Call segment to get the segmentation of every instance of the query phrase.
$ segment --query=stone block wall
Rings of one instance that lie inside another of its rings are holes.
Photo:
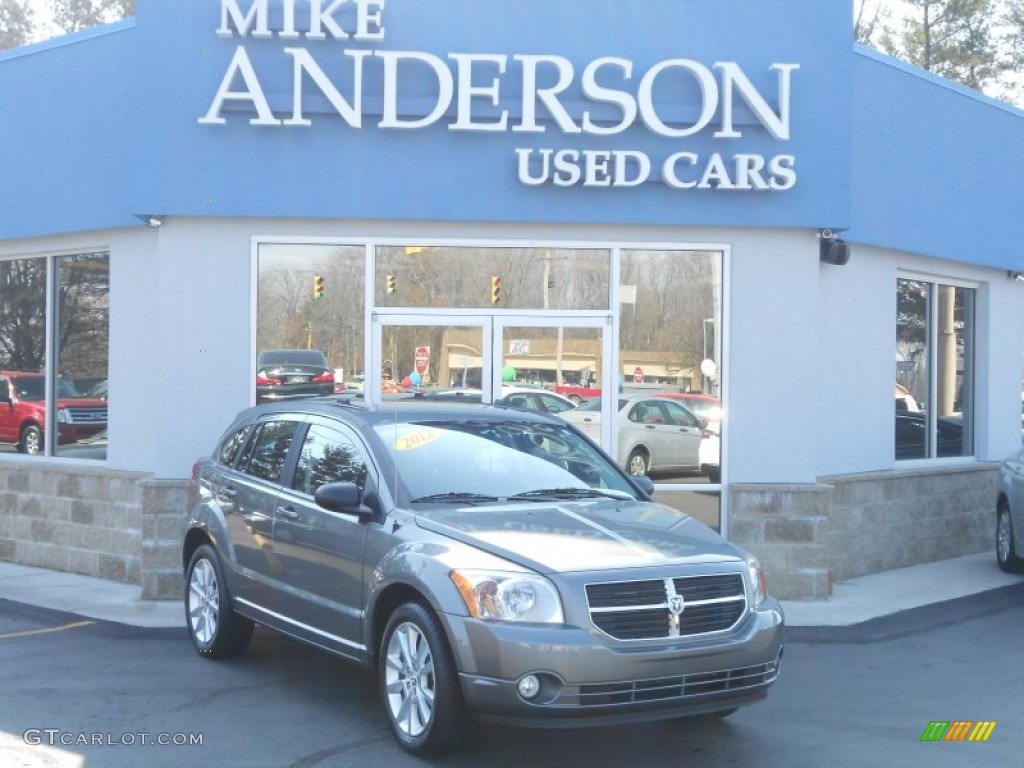
[[[994,546],[994,515],[998,464],[977,464],[819,478],[819,483],[803,485],[731,485],[729,538],[759,556],[764,566],[770,592],[780,598],[824,599],[831,595],[834,582],[878,572],[981,552]]]
[[[829,578],[827,541],[829,488],[819,485],[743,485],[730,486],[730,514],[728,535],[731,540],[755,554],[762,561],[770,593],[781,598],[802,597],[824,599],[832,592]]]
[[[0,467],[0,560],[105,578],[140,585],[143,599],[179,598],[183,585],[180,562],[181,533],[184,527],[186,481],[156,481],[141,473],[116,472],[100,468],[14,462]]]
[[[834,582],[900,567],[981,552],[993,546],[997,463],[820,478],[818,483],[802,485],[768,484],[733,485],[727,488],[730,499],[729,538],[761,558],[772,594],[782,598],[827,599]],[[85,574],[140,585],[143,599],[180,599],[183,588],[180,555],[185,519],[187,480],[160,480],[144,474],[29,462],[0,464],[0,560]]]
[[[867,574],[986,551],[994,549],[998,465],[978,464],[962,467],[822,478],[832,489],[826,543],[829,550],[829,566],[835,580],[844,580]]]

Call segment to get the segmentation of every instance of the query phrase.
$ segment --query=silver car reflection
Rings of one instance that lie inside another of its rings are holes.
[[[996,513],[996,550],[998,566],[1004,571],[1012,573],[1024,573],[1024,450],[1003,462],[999,473]]]
[[[632,476],[665,471],[697,472],[700,468],[700,446],[704,423],[689,410],[677,402],[666,397],[648,396],[618,397],[617,403],[618,457],[623,466]],[[601,424],[601,399],[595,399],[559,416],[582,429],[596,442],[600,442]]]

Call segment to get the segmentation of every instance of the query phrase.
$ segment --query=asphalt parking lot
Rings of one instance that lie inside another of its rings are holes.
[[[1024,631],[1024,584],[994,592],[987,605],[979,598],[965,598],[864,625],[859,633],[849,628],[795,630],[786,651],[782,675],[767,700],[740,711],[724,722],[678,721],[592,730],[532,731],[476,726],[461,752],[434,764],[454,767],[659,766],[668,765],[790,767],[907,765],[954,766],[1019,765],[1024,742],[1024,702],[1018,640]],[[412,766],[425,764],[400,752],[387,731],[370,675],[330,655],[309,650],[281,636],[259,629],[250,651],[240,659],[218,663],[198,658],[182,629],[140,629],[0,600],[0,669],[4,670],[5,695],[0,700],[0,765],[66,767],[177,766],[188,764],[258,767]],[[996,725],[985,743],[925,743],[920,738],[930,722],[938,720],[994,721]]]

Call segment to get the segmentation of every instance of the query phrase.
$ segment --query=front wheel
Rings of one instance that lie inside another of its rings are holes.
[[[20,452],[31,455],[37,455],[41,453],[43,448],[43,438],[40,428],[34,425],[28,425],[22,431],[18,447]]]
[[[1014,544],[1013,524],[1009,507],[1004,504],[998,509],[996,539],[996,547],[997,559],[1000,569],[1009,573],[1024,573],[1024,561],[1017,555]]]
[[[212,546],[205,544],[197,548],[191,559],[186,575],[185,602],[187,625],[192,642],[200,654],[214,658],[227,658],[241,654],[250,643],[254,628],[253,621],[235,613],[232,607],[220,558]]]
[[[399,744],[405,751],[421,757],[436,756],[453,749],[462,737],[467,717],[454,661],[442,628],[433,613],[420,602],[409,602],[398,607],[389,619],[383,634],[379,656],[379,687],[390,727]]]
[[[629,474],[638,476],[647,474],[649,467],[649,463],[646,454],[638,449],[635,449],[630,455],[627,462],[627,470]]]

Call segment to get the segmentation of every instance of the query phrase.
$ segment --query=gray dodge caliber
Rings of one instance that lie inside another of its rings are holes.
[[[204,658],[224,658],[242,653],[259,623],[374,670],[386,718],[401,748],[420,756],[452,750],[470,720],[531,727],[575,727],[693,716],[721,717],[763,697],[778,675],[784,637],[783,614],[777,600],[767,595],[758,561],[687,514],[651,501],[649,479],[628,476],[586,436],[556,417],[495,406],[402,402],[373,407],[327,398],[257,406],[241,413],[227,429],[212,455],[195,463],[183,549],[186,615],[192,642]]]

